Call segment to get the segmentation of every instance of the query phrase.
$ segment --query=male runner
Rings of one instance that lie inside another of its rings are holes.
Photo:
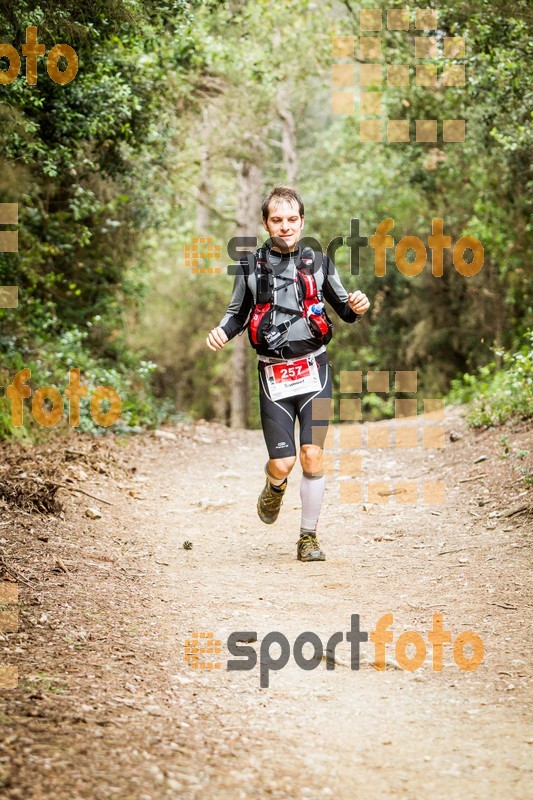
[[[258,368],[261,422],[269,457],[265,467],[266,483],[259,497],[257,507],[259,518],[268,525],[275,522],[279,514],[289,475],[296,461],[294,433],[296,416],[300,427],[300,460],[303,471],[300,492],[302,507],[300,535],[297,545],[297,558],[302,561],[324,561],[325,556],[315,535],[324,494],[323,446],[328,426],[328,414],[321,414],[327,419],[317,419],[313,411],[313,399],[332,400],[332,385],[325,345],[331,336],[324,334],[330,319],[314,305],[310,309],[309,297],[313,295],[313,283],[297,274],[313,272],[317,293],[313,299],[326,299],[343,321],[350,323],[358,321],[371,305],[362,291],[347,293],[332,262],[326,257],[298,245],[304,222],[304,205],[298,193],[293,188],[281,186],[271,190],[262,204],[263,226],[271,237],[255,254],[255,260],[241,259],[241,274],[236,275],[231,302],[219,325],[209,333],[205,344],[215,352],[250,325],[249,337],[258,354]],[[308,297],[307,305],[302,310],[303,297]]]

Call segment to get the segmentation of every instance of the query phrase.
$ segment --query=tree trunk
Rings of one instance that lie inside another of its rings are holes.
[[[257,236],[261,205],[261,192],[262,174],[259,167],[249,162],[238,162],[236,166],[238,187],[237,202],[237,236]],[[232,360],[232,370],[233,378],[232,389],[231,428],[244,428],[248,426],[250,407],[250,371],[251,361],[249,355],[249,346],[247,334],[235,336]]]
[[[298,161],[296,143],[296,128],[293,115],[290,110],[288,99],[286,93],[282,89],[278,103],[278,114],[281,125],[282,139],[281,143],[283,160],[287,177],[288,184],[292,186],[296,183],[298,170]]]
[[[206,237],[209,232],[209,227],[210,183],[210,169],[209,134],[209,123],[207,110],[204,110],[202,121],[202,131],[201,135],[202,143],[200,155],[200,176],[198,190],[199,202],[197,202],[197,214],[196,225],[198,233]]]

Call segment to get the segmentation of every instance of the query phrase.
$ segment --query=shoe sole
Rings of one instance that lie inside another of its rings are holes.
[[[301,562],[326,561],[326,557],[324,553],[320,556],[316,557],[310,556],[312,557],[302,557],[298,556],[298,560],[303,561]]]
[[[258,515],[262,522],[266,524],[272,524],[278,519],[279,513],[274,517],[265,517],[261,512],[258,504],[257,509],[257,511]]]
[[[275,516],[271,517],[268,517],[263,514],[260,509],[260,499],[259,499],[256,506],[258,515],[262,522],[266,524],[273,524],[278,518],[281,510],[281,506],[280,508]]]

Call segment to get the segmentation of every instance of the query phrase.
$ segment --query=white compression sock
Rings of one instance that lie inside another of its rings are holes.
[[[316,531],[319,516],[323,500],[326,479],[323,472],[317,475],[313,475],[304,471],[301,482],[300,491],[300,495],[302,504],[301,531]]]

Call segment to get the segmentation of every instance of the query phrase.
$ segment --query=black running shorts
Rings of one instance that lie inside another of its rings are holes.
[[[332,398],[332,385],[330,368],[327,353],[323,352],[316,357],[319,373],[321,388],[318,392],[303,394],[275,401],[271,399],[264,373],[265,363],[258,360],[258,374],[261,422],[264,436],[270,458],[282,458],[296,455],[295,434],[295,421],[298,417],[300,430],[300,446],[304,444],[314,444],[323,447],[329,424],[329,420],[312,419],[313,403],[314,398]]]

